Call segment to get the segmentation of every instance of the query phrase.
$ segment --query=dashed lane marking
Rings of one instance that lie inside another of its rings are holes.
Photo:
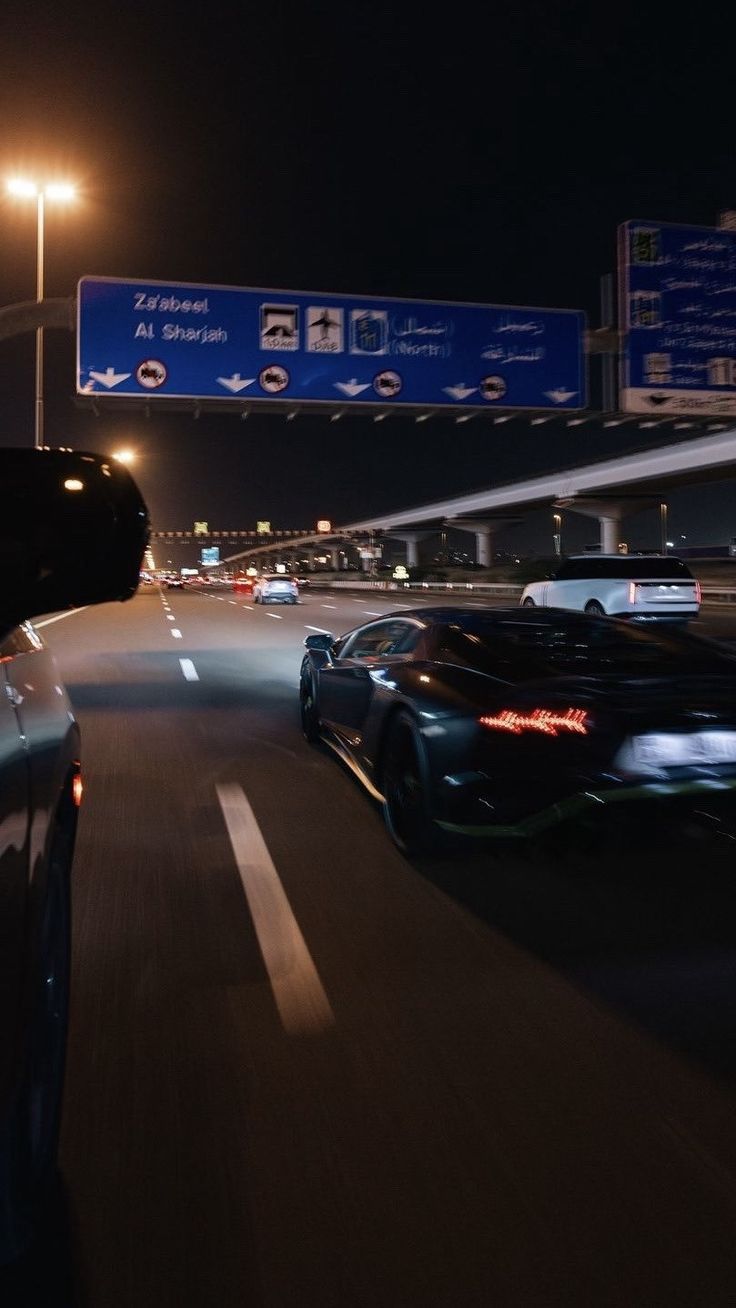
[[[271,613],[267,613],[265,616],[277,620],[283,620],[283,616]]]
[[[320,978],[285,892],[250,804],[239,784],[218,784],[216,789],[240,877],[282,1024],[287,1032],[294,1035],[318,1033],[334,1025],[335,1018]]]
[[[192,659],[180,658],[179,660],[182,672],[186,680],[191,682],[200,680]]]
[[[171,633],[172,637],[180,639],[182,638],[182,632],[177,628],[172,628]]]
[[[325,629],[320,627],[312,626],[309,624],[305,624],[305,629],[317,632],[327,634],[331,634],[328,629]]]

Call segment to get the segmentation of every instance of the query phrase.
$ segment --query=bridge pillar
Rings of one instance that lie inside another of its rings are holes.
[[[518,524],[522,519],[518,517],[503,516],[485,517],[486,518],[462,517],[445,519],[444,526],[470,532],[475,535],[476,549],[476,564],[480,567],[491,567],[494,560],[494,543],[493,539],[497,531],[504,526]]]
[[[418,546],[420,542],[431,537],[435,532],[431,530],[393,530],[386,533],[393,539],[402,540],[406,545],[406,559],[408,567],[417,567],[419,561]]]
[[[600,533],[600,551],[605,554],[618,554],[621,541],[621,523],[623,519],[660,504],[663,496],[622,496],[618,499],[592,496],[576,496],[556,501],[554,505],[556,509],[567,509],[585,516],[598,518]]]
[[[338,546],[332,546],[330,550],[332,567],[333,570],[340,570],[341,564],[340,554],[341,552]]]

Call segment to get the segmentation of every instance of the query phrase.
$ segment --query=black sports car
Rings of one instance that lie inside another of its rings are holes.
[[[430,849],[442,832],[525,838],[588,810],[645,801],[660,809],[663,801],[708,793],[736,791],[736,656],[718,645],[684,633],[660,633],[608,619],[560,610],[425,608],[380,618],[337,639],[326,633],[307,636],[300,680],[301,721],[306,739],[330,744],[382,805],[393,841],[407,854]]]

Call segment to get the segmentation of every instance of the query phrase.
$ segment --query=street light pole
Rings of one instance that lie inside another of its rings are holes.
[[[36,449],[42,448],[44,427],[43,396],[43,328],[40,324],[36,330],[35,407],[34,445]],[[43,301],[44,291],[44,224],[45,214],[43,189],[38,187],[37,198],[37,280],[36,297],[39,304]]]
[[[9,194],[26,199],[35,198],[37,205],[37,242],[36,301],[40,306],[44,297],[44,240],[45,206],[46,198],[56,201],[68,201],[73,199],[75,195],[74,187],[66,183],[51,183],[45,186],[37,185],[34,181],[22,178],[13,178],[8,181],[7,186]],[[36,329],[35,400],[34,409],[34,444],[36,449],[43,448],[44,436],[43,361],[43,327],[39,324]]]

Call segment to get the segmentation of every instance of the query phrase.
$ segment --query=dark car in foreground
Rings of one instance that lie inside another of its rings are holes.
[[[148,531],[146,508],[129,474],[115,461],[69,451],[0,449],[0,551],[7,566],[0,587],[0,1263],[10,1262],[29,1245],[54,1172],[63,1085],[70,970],[70,876],[81,790],[80,732],[53,658],[28,619],[46,613],[134,595]]]
[[[679,805],[695,797],[736,794],[736,654],[685,633],[638,628],[624,622],[561,610],[428,607],[380,618],[337,639],[318,633],[307,637],[300,678],[301,724],[308,740],[328,743],[383,806],[388,829],[396,844],[407,854],[430,850],[442,833],[516,839],[534,836],[556,824],[616,806],[649,806],[660,811],[663,800]]]

